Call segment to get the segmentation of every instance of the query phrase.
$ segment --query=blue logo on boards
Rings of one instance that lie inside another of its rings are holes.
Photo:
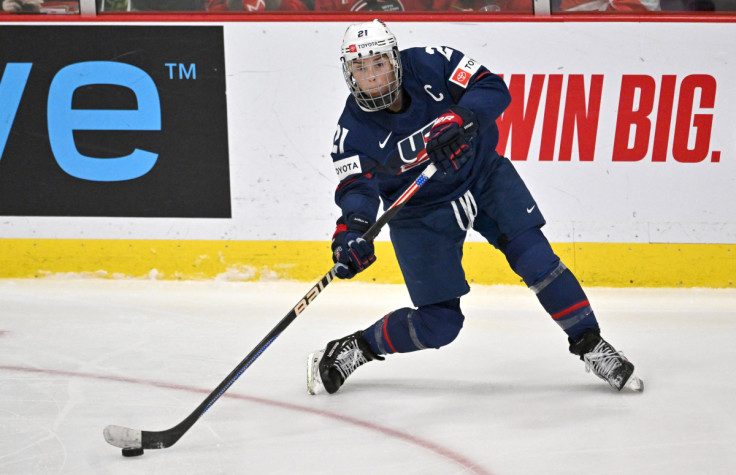
[[[223,27],[205,25],[183,26],[112,25],[5,25],[0,28],[0,216],[41,216],[231,218],[230,172],[228,144],[227,102]]]
[[[143,70],[133,65],[110,61],[88,61],[68,65],[57,72],[50,85],[47,106],[48,137],[53,155],[62,170],[73,177],[90,181],[107,182],[132,180],[148,173],[156,163],[158,154],[136,148],[129,155],[113,158],[102,158],[86,156],[79,152],[74,139],[74,132],[87,130],[106,131],[161,131],[161,107],[158,91],[152,78]],[[0,81],[0,155],[1,159],[32,68],[32,63],[8,63]],[[120,110],[88,109],[72,109],[72,99],[75,91],[80,88],[98,84],[113,85],[128,88],[134,93],[137,101],[138,109]]]

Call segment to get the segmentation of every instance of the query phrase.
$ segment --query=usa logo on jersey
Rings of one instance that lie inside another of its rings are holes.
[[[429,158],[425,149],[430,129],[435,124],[435,119],[421,129],[411,134],[397,143],[397,146],[401,160],[404,164],[400,167],[398,175],[409,170],[426,162]]]

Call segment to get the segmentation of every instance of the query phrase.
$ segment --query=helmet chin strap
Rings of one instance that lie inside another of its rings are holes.
[[[394,113],[401,112],[404,108],[404,98],[403,87],[399,87],[398,93],[396,98],[393,102],[388,108],[388,110]],[[409,100],[406,104],[408,105]]]

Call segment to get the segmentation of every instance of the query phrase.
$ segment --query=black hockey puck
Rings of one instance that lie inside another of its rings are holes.
[[[130,457],[139,456],[144,454],[144,449],[141,447],[137,448],[123,448],[122,451],[122,455],[125,457]]]

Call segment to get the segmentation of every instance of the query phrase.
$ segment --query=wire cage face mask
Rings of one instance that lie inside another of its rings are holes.
[[[395,37],[380,20],[364,23],[351,25],[346,32],[342,47],[341,55],[343,72],[346,83],[360,108],[369,112],[376,111],[387,108],[398,98],[401,87],[402,71],[399,53]]]

